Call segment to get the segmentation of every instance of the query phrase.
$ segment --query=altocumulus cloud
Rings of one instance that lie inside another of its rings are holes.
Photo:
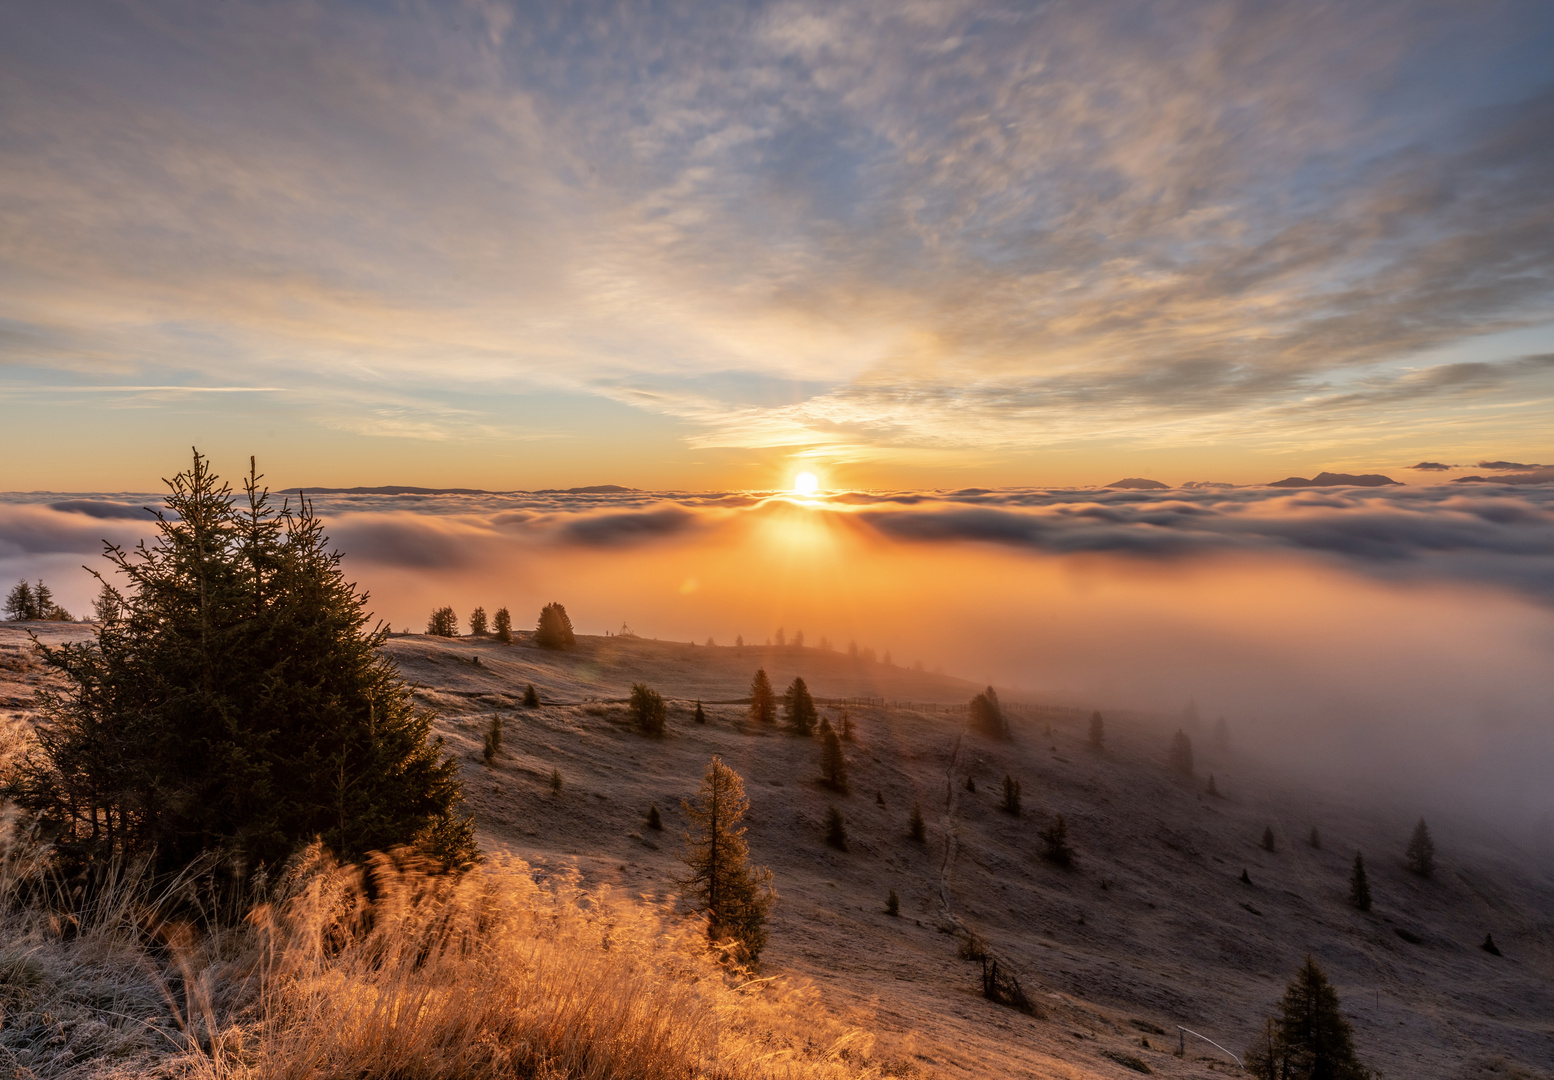
[[[1105,554],[1144,559],[1185,559],[1227,554],[1300,555],[1321,558],[1376,577],[1496,583],[1554,602],[1554,485],[1301,490],[1183,489],[1161,491],[994,489],[846,493],[810,512],[873,534],[880,542],[915,545],[989,545],[1049,556]],[[364,501],[320,496],[315,503],[336,545],[353,560],[425,571],[479,567],[523,549],[613,549],[623,553],[647,545],[672,545],[751,522],[786,503],[781,497],[739,493],[684,494],[635,492],[618,496],[496,495]],[[0,507],[0,560],[94,552],[105,538],[124,542],[149,533],[151,527],[119,519],[119,500],[75,500],[51,505],[12,495]],[[96,513],[81,502],[107,508]]]

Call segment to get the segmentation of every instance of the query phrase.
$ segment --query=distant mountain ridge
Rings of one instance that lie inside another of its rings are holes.
[[[1265,485],[1270,487],[1297,488],[1336,486],[1351,486],[1374,487],[1398,485],[1401,483],[1381,474],[1346,474],[1323,472],[1311,479],[1293,476]]]
[[[452,488],[432,488],[396,485],[342,488],[328,487],[294,487],[282,489],[281,494],[408,495],[489,495],[512,494],[599,494],[636,492],[638,489],[609,484],[559,489],[493,491],[482,489]]]
[[[1125,478],[1107,485],[1108,488],[1131,490],[1169,490],[1169,485],[1152,479],[1133,477]]]

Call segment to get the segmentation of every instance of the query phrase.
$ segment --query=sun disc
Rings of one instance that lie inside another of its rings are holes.
[[[809,472],[802,472],[795,477],[793,488],[796,493],[803,496],[811,496],[818,490],[819,484],[818,480],[814,474]]]

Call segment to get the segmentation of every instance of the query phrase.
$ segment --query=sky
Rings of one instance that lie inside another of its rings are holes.
[[[693,4],[65,2],[0,6],[0,491],[150,491],[197,445],[223,462],[258,455],[277,485],[411,484],[512,490],[610,483],[661,491],[779,489],[803,468],[839,489],[1104,485],[1123,476],[1246,484],[1320,472],[1382,472],[1415,485],[1456,479],[1483,461],[1554,462],[1554,8],[1540,1],[1270,0]]]

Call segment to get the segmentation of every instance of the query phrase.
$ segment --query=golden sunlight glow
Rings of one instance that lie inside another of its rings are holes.
[[[813,473],[807,472],[801,472],[794,479],[793,490],[800,496],[808,497],[815,494],[819,486],[819,481]]]

